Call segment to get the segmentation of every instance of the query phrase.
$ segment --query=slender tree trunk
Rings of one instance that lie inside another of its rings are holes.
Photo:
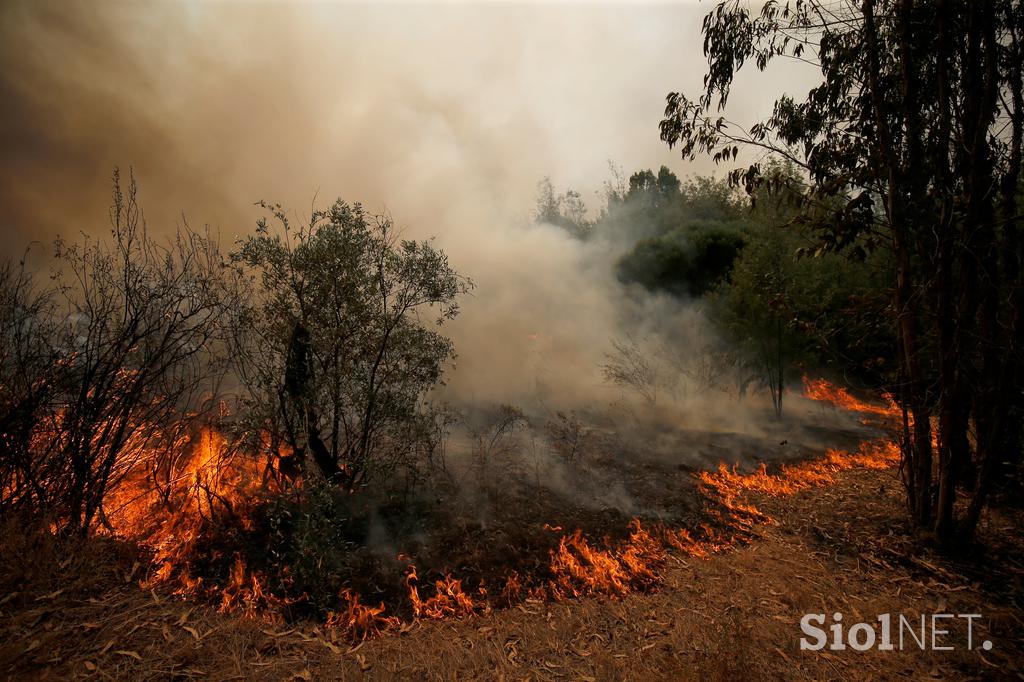
[[[890,121],[895,112],[887,105],[881,79],[879,34],[876,22],[874,0],[864,0],[861,10],[864,21],[865,42],[867,62],[867,84],[872,105],[874,122],[877,128],[875,159],[886,168],[885,210],[892,237],[897,269],[897,280],[894,296],[899,357],[905,384],[903,393],[913,420],[913,437],[902,444],[904,465],[908,470],[908,493],[913,518],[918,525],[927,527],[932,517],[932,454],[930,421],[931,411],[926,400],[920,367],[920,352],[914,295],[916,288],[911,250],[913,216],[904,193],[904,170],[900,156],[894,147],[895,141]],[[904,65],[902,86],[905,93],[914,85],[906,81],[913,76]],[[905,2],[900,6],[904,13],[909,6]],[[903,107],[904,119],[908,116],[907,107]],[[900,56],[907,57],[906,50]]]

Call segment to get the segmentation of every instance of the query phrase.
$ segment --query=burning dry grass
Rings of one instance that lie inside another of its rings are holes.
[[[663,544],[643,528],[638,519],[633,519],[629,539],[619,547],[597,548],[592,546],[579,530],[561,537],[557,551],[552,551],[550,567],[553,577],[546,587],[546,593],[554,600],[597,594],[621,596],[635,590],[653,586],[658,580],[657,569],[663,564],[665,557]]]
[[[440,578],[425,583],[408,557],[396,558],[407,565],[403,586],[404,597],[367,603],[356,588],[340,585],[334,606],[318,613],[332,634],[357,641],[400,627],[410,619],[460,618],[529,600],[556,601],[596,594],[620,598],[633,592],[649,590],[659,585],[669,552],[705,559],[747,538],[755,526],[773,521],[751,501],[751,495],[783,496],[834,483],[839,472],[854,468],[878,469],[894,466],[900,455],[891,440],[863,443],[855,452],[829,450],[823,458],[780,467],[774,474],[764,466],[747,474],[726,466],[694,474],[698,491],[704,496],[707,521],[691,527],[631,520],[626,538],[593,540],[579,528],[567,533],[560,527],[544,526],[556,535],[547,556],[530,574],[509,569],[490,591],[482,578],[467,588],[463,579],[445,571]],[[236,451],[216,430],[203,429],[194,440],[190,455],[165,475],[165,486],[152,486],[153,476],[142,472],[122,488],[110,519],[113,534],[136,541],[149,551],[151,569],[141,584],[144,588],[170,587],[173,592],[217,606],[220,611],[262,619],[278,625],[310,610],[294,610],[308,600],[307,594],[284,594],[270,587],[272,580],[248,560],[244,547],[232,534],[259,533],[258,518],[270,494],[282,494],[277,473],[256,463],[260,460]],[[883,407],[858,400],[843,389],[819,380],[805,380],[806,396],[875,417],[893,418],[899,411],[893,404]],[[301,496],[305,492],[294,488],[290,494]]]
[[[420,618],[437,619],[468,616],[487,607],[485,601],[479,603],[462,589],[462,580],[453,578],[450,574],[434,583],[435,594],[427,599],[421,599],[418,586],[418,578],[415,567],[410,565],[405,581],[415,617]],[[478,589],[481,599],[486,599],[486,590],[483,586]]]
[[[878,416],[887,419],[893,419],[899,417],[902,411],[893,398],[889,394],[882,395],[886,404],[882,405],[861,400],[851,395],[847,389],[822,379],[814,379],[804,376],[803,380],[804,388],[804,396],[810,399],[830,403],[845,410]]]
[[[993,556],[967,567],[917,548],[901,529],[902,490],[891,471],[852,470],[838,473],[839,485],[809,489],[795,498],[764,497],[760,504],[779,523],[761,527],[757,541],[700,561],[669,557],[657,591],[634,592],[617,599],[579,599],[559,603],[528,600],[469,619],[407,622],[393,630],[402,634],[348,644],[342,631],[307,622],[281,627],[201,608],[140,589],[126,580],[133,560],[94,563],[85,556],[61,569],[65,559],[28,555],[33,574],[45,578],[9,598],[10,583],[0,590],[0,674],[13,679],[246,679],[276,681],[291,679],[706,679],[1004,679],[1023,673],[1019,632],[1022,559],[1019,512],[995,510],[984,531]],[[841,651],[828,655],[799,651],[800,614],[820,611],[824,604],[850,614],[953,612],[986,614],[975,625],[975,636],[995,641],[993,651]],[[78,590],[82,578],[94,586]]]
[[[328,629],[341,632],[345,636],[351,639],[360,640],[379,634],[385,630],[400,626],[401,622],[397,618],[384,616],[385,608],[383,602],[375,607],[362,604],[359,595],[346,588],[342,588],[338,595],[343,607],[337,612],[332,611],[328,613],[325,625]]]
[[[802,657],[795,648],[798,614],[815,607],[837,580],[843,580],[844,607],[874,614],[912,603],[922,610],[936,607],[925,599],[961,597],[966,609],[984,598],[968,586],[928,588],[936,580],[952,584],[959,572],[945,571],[936,559],[918,560],[891,546],[899,534],[842,523],[848,514],[890,526],[899,497],[894,481],[877,473],[899,460],[893,442],[872,441],[850,452],[831,450],[819,459],[748,472],[726,467],[692,474],[707,520],[684,526],[635,519],[619,540],[553,525],[537,531],[553,543],[531,571],[508,570],[504,583],[453,572],[420,571],[405,557],[395,563],[406,566],[399,598],[367,601],[353,586],[340,587],[323,623],[285,623],[291,605],[271,588],[269,578],[228,550],[222,579],[208,572],[201,553],[208,551],[210,526],[180,518],[166,525],[150,517],[146,537],[166,542],[154,546],[147,592],[134,587],[145,568],[121,550],[112,597],[94,585],[61,606],[74,587],[62,577],[70,570],[96,576],[85,564],[77,568],[49,545],[17,549],[52,557],[9,585],[0,607],[15,614],[6,629],[31,651],[23,658],[61,671],[135,678],[204,675],[283,679],[295,673],[304,679],[377,673],[401,676],[464,677],[465,673],[522,677],[527,669],[537,676],[618,677],[691,669],[726,679],[757,671],[800,672],[809,679],[833,674],[837,665],[854,677],[865,664],[880,677],[927,673],[935,660],[873,657],[850,660]],[[983,625],[999,639],[1001,666],[1010,661],[1011,614]],[[844,551],[813,551],[815,542],[837,543],[847,531],[859,534]],[[223,516],[226,508],[203,493],[191,510]],[[198,491],[208,488],[228,496],[200,467],[190,469]],[[987,665],[958,658],[942,664],[946,673]],[[199,609],[167,597],[168,587],[192,601],[204,600],[215,609]],[[236,523],[249,512],[235,501],[231,513]],[[899,581],[883,599],[878,591],[898,577]],[[757,544],[743,542],[759,524]],[[434,620],[467,620],[472,622],[429,625]],[[128,546],[102,538],[108,550]],[[574,600],[595,594],[613,599]],[[403,637],[375,637],[386,632],[403,633]],[[999,613],[989,600],[985,612]],[[856,511],[839,509],[856,503]]]
[[[855,468],[872,469],[888,469],[898,464],[900,457],[898,445],[889,439],[862,443],[859,449],[853,453],[832,449],[827,450],[825,458],[790,465],[782,464],[777,474],[768,473],[766,465],[762,463],[753,473],[743,474],[723,464],[714,472],[701,471],[696,475],[709,498],[717,500],[733,517],[735,523],[744,524],[751,520],[770,522],[770,518],[752,505],[742,501],[750,492],[776,497],[791,495],[809,488],[835,484],[837,473]]]

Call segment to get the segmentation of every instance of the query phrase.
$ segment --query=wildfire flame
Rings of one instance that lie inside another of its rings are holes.
[[[449,575],[435,582],[435,595],[425,600],[420,598],[418,586],[418,578],[415,567],[410,565],[405,581],[415,616],[421,618],[437,619],[454,616],[465,616],[474,613],[478,607],[471,597],[463,591],[461,581]]]
[[[755,525],[774,522],[750,501],[750,495],[787,496],[812,487],[831,485],[839,472],[854,468],[880,469],[895,466],[900,456],[898,445],[890,440],[864,442],[854,453],[829,449],[821,459],[782,465],[772,474],[764,464],[748,474],[726,466],[694,474],[697,485],[709,504],[707,511],[718,522],[716,527],[703,522],[695,529],[654,524],[646,529],[636,517],[630,522],[628,538],[615,544],[608,538],[597,544],[578,529],[567,533],[562,527],[544,524],[543,528],[558,534],[558,546],[550,551],[546,573],[527,577],[511,570],[502,589],[490,595],[482,583],[475,591],[466,591],[462,580],[450,574],[422,586],[415,566],[409,561],[404,583],[413,618],[434,619],[465,617],[490,610],[492,602],[510,605],[525,599],[559,600],[590,595],[621,596],[658,585],[669,551],[705,559],[744,538]],[[152,548],[153,570],[144,586],[171,585],[176,593],[204,597],[221,610],[278,621],[289,602],[267,588],[266,576],[248,567],[242,556],[235,556],[227,578],[220,586],[195,575],[192,564],[196,548],[217,513],[230,515],[245,528],[268,485],[268,471],[257,464],[260,458],[233,453],[225,437],[213,428],[204,428],[189,443],[182,441],[182,451],[191,453],[169,471],[152,471],[143,466],[130,473],[110,504],[110,527],[113,533],[133,537]],[[326,627],[357,641],[400,626],[400,618],[386,614],[385,604],[367,605],[356,592],[344,586],[338,590],[338,607],[327,614]],[[893,420],[902,413],[890,397],[886,406],[868,403],[827,381],[804,378],[805,396],[840,408]],[[163,483],[157,485],[154,474],[160,475]]]
[[[879,405],[860,400],[851,395],[848,390],[822,379],[812,379],[805,376],[802,379],[804,386],[804,394],[807,398],[818,401],[827,402],[846,410],[876,415],[888,419],[895,418],[901,415],[901,409],[890,394],[884,394],[885,405]]]
[[[827,450],[825,458],[792,465],[782,464],[778,474],[769,474],[764,463],[752,473],[742,474],[723,464],[714,472],[701,471],[697,476],[707,495],[718,500],[732,515],[735,522],[742,524],[751,519],[762,522],[771,522],[770,518],[752,505],[738,501],[746,493],[758,493],[776,497],[791,495],[809,488],[826,486],[835,483],[838,472],[855,468],[876,469],[888,469],[899,463],[900,453],[897,444],[891,441],[872,441],[864,443],[853,453],[832,449]]]
[[[631,533],[629,539],[619,548],[598,549],[592,546],[583,536],[582,531],[578,529],[570,535],[562,536],[558,549],[551,552],[550,567],[553,577],[547,587],[552,598],[556,600],[595,594],[608,594],[622,596],[636,588],[654,584],[659,579],[656,570],[665,560],[664,546],[643,529],[639,520],[634,518],[631,522]]]
[[[361,640],[374,636],[400,623],[396,617],[384,617],[385,608],[383,602],[377,607],[372,607],[362,604],[359,595],[347,588],[342,588],[338,595],[342,606],[338,612],[330,611],[325,622],[327,627],[339,630],[354,639]]]

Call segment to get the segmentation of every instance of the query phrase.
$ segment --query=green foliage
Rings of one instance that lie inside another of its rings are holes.
[[[659,290],[682,296],[702,296],[727,274],[732,262],[742,245],[745,213],[750,207],[726,183],[712,178],[696,177],[684,183],[666,167],[662,166],[656,174],[650,170],[637,171],[630,176],[627,184],[614,166],[615,181],[606,185],[606,204],[596,221],[590,222],[579,194],[571,190],[559,196],[547,177],[540,182],[537,203],[536,220],[565,228],[576,237],[585,238],[598,234],[615,241],[633,244],[618,264],[616,273],[623,282],[635,282],[650,290]]]
[[[839,4],[807,0],[761,3],[758,8],[728,0],[718,3],[702,22],[708,69],[699,98],[669,93],[660,137],[688,158],[707,153],[717,162],[735,161],[742,146],[754,150],[759,160],[730,172],[729,179],[751,193],[774,184],[761,161],[767,156],[800,166],[806,183],[799,193],[805,224],[815,226],[813,253],[846,252],[862,257],[873,250],[889,250],[891,301],[883,313],[895,331],[897,365],[886,381],[913,418],[903,441],[903,476],[915,522],[945,542],[972,540],[992,482],[998,479],[1007,452],[1018,453],[1024,370],[1020,342],[1024,334],[1024,241],[1020,237],[1019,193],[1024,139],[1024,14],[1020,0],[938,4],[891,0]],[[775,59],[795,59],[818,67],[821,79],[801,100],[781,93],[770,117],[744,129],[722,114],[738,71],[748,63],[763,71]],[[969,504],[959,504],[959,491],[968,492]]]
[[[724,182],[713,178],[697,177],[682,182],[667,168],[663,166],[656,175],[650,170],[638,171],[630,177],[628,187],[611,187],[606,191],[607,205],[594,230],[615,237],[631,237],[635,239],[656,238],[676,231],[683,235],[703,229],[741,229],[743,212],[750,205]]]
[[[350,487],[364,483],[371,473],[386,474],[415,452],[415,445],[406,438],[419,418],[422,395],[441,380],[444,363],[454,356],[453,344],[435,329],[458,314],[457,297],[472,286],[449,266],[446,256],[429,243],[398,239],[389,217],[367,215],[360,205],[338,201],[328,210],[315,212],[308,224],[295,229],[279,206],[270,207],[280,229],[275,232],[262,220],[256,233],[241,241],[233,259],[255,287],[252,305],[236,319],[238,369],[249,391],[251,411],[299,455],[299,466],[309,452],[326,478]]]
[[[691,224],[688,229],[678,229],[659,237],[641,240],[617,263],[617,274],[622,281],[639,283],[649,290],[662,290],[676,295],[696,297],[705,295],[724,277],[728,275],[734,260],[744,245],[744,237],[737,231],[716,227],[702,228]]]
[[[711,178],[694,178],[683,184],[668,168],[662,167],[657,175],[648,170],[635,173],[630,178],[628,191],[620,196],[610,196],[607,210],[598,227],[612,234],[637,236],[636,244],[618,261],[617,274],[622,282],[635,282],[650,290],[660,290],[679,296],[702,296],[712,289],[728,272],[743,243],[746,211],[736,194],[724,183]]]
[[[304,595],[307,604],[317,613],[328,611],[337,600],[337,591],[348,571],[351,551],[356,545],[345,535],[349,520],[345,506],[339,498],[343,493],[322,484],[313,484],[298,501],[283,496],[276,498],[265,510],[267,574],[276,583],[272,586],[276,594]]]
[[[770,387],[780,410],[784,384],[795,378],[794,367],[830,367],[877,384],[894,366],[892,331],[883,317],[889,292],[884,283],[892,264],[886,253],[868,249],[861,239],[851,242],[843,254],[827,251],[814,258],[815,230],[842,210],[842,202],[824,201],[812,207],[803,203],[806,183],[793,163],[770,159],[759,166],[762,182],[744,197],[726,180],[698,176],[681,183],[669,169],[642,170],[606,188],[607,204],[591,232],[632,244],[615,266],[619,280],[682,297],[710,297],[712,322],[733,349],[734,361],[747,367],[747,382],[758,381]],[[636,368],[645,361],[642,354],[617,348],[618,357],[630,360],[611,364],[610,382],[650,388],[654,384]],[[548,182],[548,197],[555,195]]]
[[[861,259],[830,251],[811,258],[807,246],[815,243],[812,231],[799,207],[797,194],[802,184],[792,165],[768,164],[768,176],[774,179],[772,188],[760,187],[755,193],[745,245],[732,267],[731,276],[719,286],[711,298],[712,318],[727,340],[735,344],[754,376],[771,387],[778,400],[795,367],[830,367],[875,383],[894,364],[891,328],[885,324],[883,314],[889,292],[885,282],[892,265],[886,254],[878,251]]]
[[[535,216],[536,221],[561,227],[577,238],[586,238],[592,231],[594,224],[587,216],[587,209],[579,193],[571,189],[562,194],[556,194],[555,190],[550,178],[546,177],[538,185],[538,191]]]
[[[864,302],[887,292],[880,284],[880,264],[877,260],[855,261],[833,254],[815,258],[798,256],[797,251],[803,241],[793,230],[767,227],[753,232],[735,263],[730,278],[713,295],[714,318],[727,335],[748,353],[763,362],[775,355],[779,320],[783,324],[782,341],[784,355],[793,361],[813,366],[840,363],[855,371],[866,371],[876,364],[879,352],[888,354],[883,343],[874,346],[872,333],[858,322],[860,317],[847,315]]]

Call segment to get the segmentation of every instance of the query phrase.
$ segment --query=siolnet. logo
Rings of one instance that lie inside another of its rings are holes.
[[[896,617],[888,613],[877,615],[876,623],[856,622],[844,630],[843,613],[835,612],[832,616],[832,623],[825,629],[826,613],[806,614],[800,620],[801,631],[805,636],[800,639],[800,650],[820,651],[826,648],[833,651],[852,649],[856,651],[866,651],[873,648],[882,651],[889,651],[916,648],[922,650],[945,651],[963,648],[970,650],[978,647],[974,639],[974,620],[981,618],[981,614],[960,614],[942,613],[920,614],[919,618],[909,618],[901,613]],[[959,636],[951,629],[960,618],[966,621],[966,637]],[[990,650],[993,645],[991,641],[985,640],[979,644],[983,650]]]

